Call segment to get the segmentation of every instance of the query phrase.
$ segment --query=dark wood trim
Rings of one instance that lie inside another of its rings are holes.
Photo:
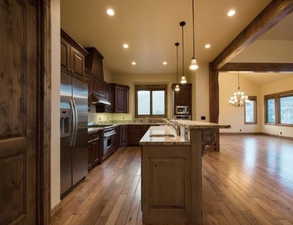
[[[51,15],[50,8],[51,0],[40,0],[38,3],[38,26],[39,42],[37,43],[38,47],[38,68],[37,97],[37,125],[36,127],[38,136],[37,137],[37,206],[36,219],[38,225],[49,225],[50,223],[51,212],[50,195],[50,154],[51,148],[50,144],[51,134]]]
[[[240,71],[259,72],[293,72],[293,63],[228,63],[223,66],[223,67],[219,69],[220,72],[235,71]]]
[[[269,30],[278,23],[289,14],[293,11],[293,0],[273,0],[238,36],[218,55],[212,63],[215,69],[219,69],[229,62],[238,55],[258,38]]]
[[[276,135],[272,134],[264,133],[260,133],[263,135],[273,137],[285,139],[289,140],[293,140],[293,137],[285,136]]]
[[[88,51],[80,44],[73,39],[62,29],[61,30],[61,37],[63,38],[69,43],[82,53],[82,54],[86,56],[87,54],[88,56]]]
[[[246,104],[244,104],[244,124],[247,125],[256,125],[258,122],[258,115],[257,104],[258,104],[257,100],[257,96],[249,96],[248,99],[255,102],[254,113],[254,122],[246,122]]]
[[[210,64],[209,69],[209,102],[210,118],[210,122],[218,123],[219,117],[219,72],[215,69],[214,68],[212,64]]]
[[[135,118],[149,118],[147,117],[156,118],[166,118],[168,114],[168,86],[165,84],[161,85],[135,85],[135,94],[134,92],[135,98]],[[163,115],[152,115],[152,91],[156,91],[154,90],[164,90],[165,92],[165,114]],[[137,104],[138,106],[137,91],[139,90],[147,90],[151,91],[150,102],[150,109],[151,115],[138,115]]]

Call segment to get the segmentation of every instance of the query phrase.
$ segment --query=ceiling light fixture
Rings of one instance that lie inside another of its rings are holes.
[[[134,61],[133,60],[131,64],[134,66],[136,65],[136,62]]]
[[[165,60],[162,64],[165,66],[168,64],[167,60],[166,62]]]
[[[182,75],[180,83],[182,84],[186,84],[187,82],[186,78],[184,74],[185,70],[184,72],[184,62],[185,64],[184,57],[184,27],[186,24],[185,20],[184,22],[183,20],[181,23],[180,21],[180,25],[182,30]]]
[[[233,93],[234,94],[230,97],[229,102],[232,105],[238,107],[244,106],[244,104],[247,100],[248,102],[248,96],[242,91],[240,91],[240,81],[239,74],[240,74],[238,71],[238,84],[237,91]]]
[[[115,14],[115,13],[114,9],[110,8],[109,7],[106,11],[107,15],[110,16],[114,16]]]
[[[180,44],[178,43],[180,42],[176,42],[175,44],[176,48],[176,55],[177,67],[177,71],[176,75],[177,79],[177,82],[179,82],[179,52],[178,48]],[[178,83],[175,85],[175,92],[179,92],[180,91],[180,87]]]
[[[228,18],[229,17],[232,17],[236,15],[236,10],[234,9],[230,9],[227,13]]]
[[[126,43],[124,43],[123,46],[124,49],[128,49],[129,47],[130,46]]]
[[[189,67],[190,70],[193,71],[197,70],[199,68],[195,55],[195,0],[192,0],[192,17],[193,23],[192,21],[193,27],[193,56],[191,60],[191,63]]]
[[[210,49],[211,48],[211,44],[208,43],[203,46],[207,49]]]

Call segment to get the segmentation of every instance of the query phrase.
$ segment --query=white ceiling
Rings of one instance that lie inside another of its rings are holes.
[[[100,50],[104,56],[106,65],[111,71],[116,73],[149,74],[166,74],[175,73],[176,69],[175,50],[174,43],[180,40],[179,22],[183,20],[187,21],[186,32],[186,53],[185,57],[186,61],[185,66],[187,67],[190,61],[192,53],[191,0],[80,0],[61,0],[61,10],[62,28],[67,32],[75,39],[85,46],[93,46]],[[202,62],[210,62],[218,55],[271,0],[223,0],[219,1],[213,0],[196,0],[196,35],[197,57]],[[109,7],[113,7],[117,13],[114,17],[110,17],[105,14],[105,10]],[[236,16],[232,18],[227,17],[226,12],[231,8],[235,8],[237,12]],[[130,48],[126,50],[121,47],[124,42],[128,43]],[[205,43],[210,43],[212,48],[207,50],[203,47]],[[130,65],[133,59],[137,62],[136,67]],[[163,67],[162,63],[164,60],[168,61],[168,65]]]

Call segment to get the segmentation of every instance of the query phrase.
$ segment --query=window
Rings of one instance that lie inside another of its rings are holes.
[[[273,99],[267,99],[266,105],[267,107],[267,123],[275,124],[274,123],[276,122],[276,118],[275,103],[275,99],[271,98]]]
[[[289,91],[289,92],[274,94],[267,96],[265,96],[265,108],[266,122],[267,124],[271,124],[289,126],[293,126],[293,91]]]
[[[285,97],[281,97],[280,100],[280,119],[281,124],[289,124],[293,125],[293,96],[289,96]]]
[[[257,97],[253,96],[252,96],[250,97],[249,97],[245,104],[244,111],[245,109],[245,114],[244,112],[245,118],[245,124],[256,124],[257,122]]]
[[[136,117],[166,117],[166,110],[167,90],[166,86],[162,85],[138,85],[135,87],[136,93]]]

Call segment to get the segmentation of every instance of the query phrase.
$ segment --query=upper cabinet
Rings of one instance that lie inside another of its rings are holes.
[[[61,31],[61,38],[62,36],[61,43],[61,61],[62,71],[64,71],[72,73],[76,75],[83,76],[85,75],[85,60],[86,56],[88,53],[85,48],[84,48],[76,42],[67,34],[62,30]]]
[[[108,99],[111,104],[110,106],[106,107],[106,112],[119,113],[128,113],[129,111],[129,88],[128,86],[116,84],[112,83],[113,84],[107,84],[107,95]]]
[[[89,53],[86,58],[86,72],[95,79],[100,81],[104,81],[103,61],[104,57],[102,55],[96,48],[92,47],[88,48],[86,48]]]

